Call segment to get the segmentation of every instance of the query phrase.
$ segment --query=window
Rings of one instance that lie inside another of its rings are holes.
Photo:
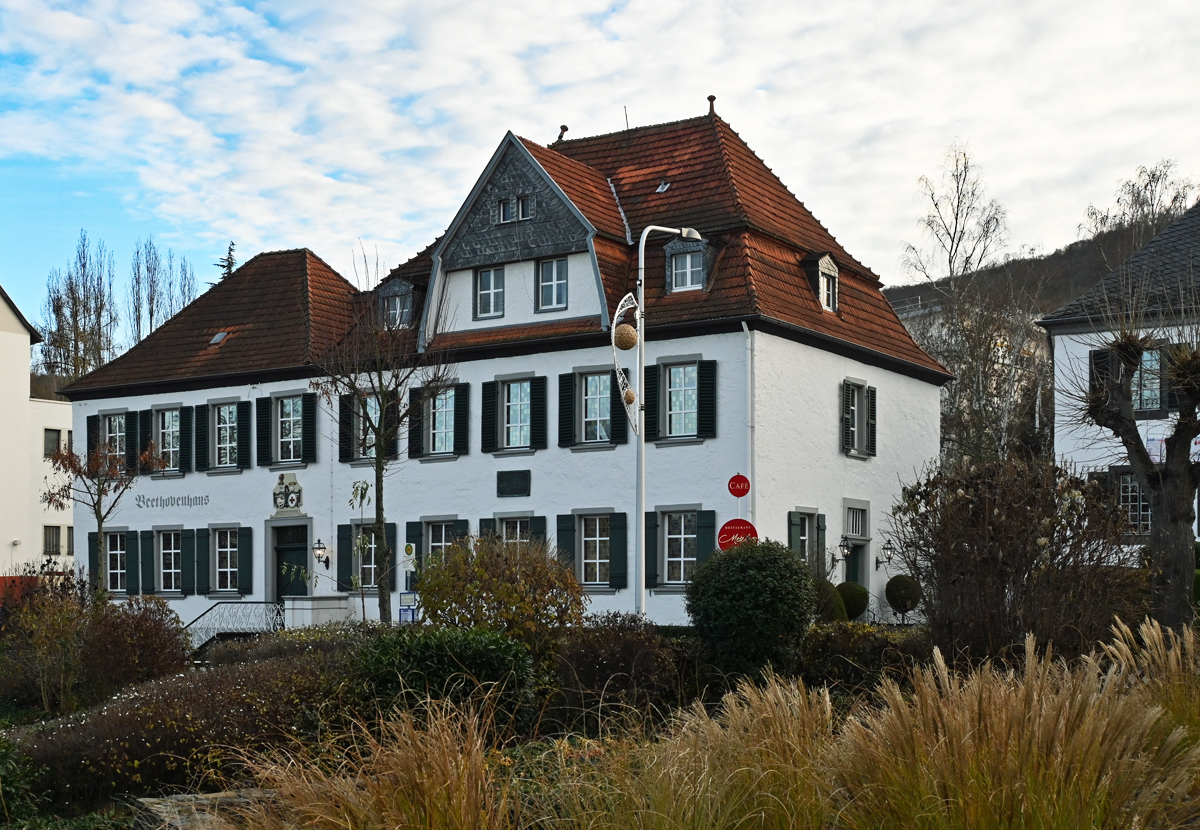
[[[501,534],[503,542],[527,542],[530,538],[530,518],[512,518],[501,520]]]
[[[611,373],[584,375],[583,392],[583,433],[585,442],[606,442],[610,441],[611,425]]]
[[[216,586],[218,591],[236,591],[238,587],[238,529],[217,529],[216,534]]]
[[[607,584],[610,579],[610,518],[606,516],[589,516],[583,518],[583,583],[588,584]]]
[[[47,557],[55,557],[61,555],[61,528],[58,526],[44,526],[43,531],[44,540],[43,549],[43,555]]]
[[[161,589],[165,591],[177,591],[182,590],[181,531],[165,531],[160,534]]]
[[[384,296],[382,303],[383,307],[383,312],[385,327],[396,328],[408,326],[410,322],[412,295],[408,293]]]
[[[1140,364],[1133,374],[1131,385],[1131,396],[1134,409],[1141,410],[1157,410],[1163,408],[1161,390],[1161,352],[1155,348],[1143,352]]]
[[[237,404],[232,403],[215,406],[215,421],[216,425],[215,436],[215,450],[216,466],[221,467],[230,467],[238,465],[238,446]]]
[[[360,586],[365,589],[377,588],[378,579],[377,545],[375,535],[372,528],[359,526],[358,531],[358,536],[356,544],[359,565],[358,574]]]
[[[67,526],[66,530],[67,532],[67,545],[66,556],[74,556],[75,551],[74,542],[73,526]]]
[[[689,365],[673,366],[667,368],[667,433],[668,437],[685,436],[693,436],[697,434],[697,367],[694,363]]]
[[[1118,476],[1118,487],[1119,503],[1126,516],[1132,533],[1139,534],[1149,533],[1151,528],[1151,512],[1149,499],[1135,475],[1131,473],[1123,473]]]
[[[279,453],[278,460],[283,461],[300,461],[302,457],[302,396],[280,398],[278,402],[279,410]]]
[[[372,425],[379,427],[381,418],[379,399],[373,396],[361,399],[357,405],[359,410],[356,415],[355,422],[355,455],[360,458],[375,458],[375,436],[372,430]]]
[[[107,533],[108,591],[121,592],[126,591],[126,537],[124,533]]]
[[[680,583],[688,581],[692,578],[695,569],[697,549],[697,514],[693,512],[666,513],[666,582],[671,583]]]
[[[705,256],[703,251],[675,254],[672,258],[672,287],[673,291],[700,289],[704,284]]]
[[[517,198],[517,218],[520,220],[524,220],[530,218],[531,214],[531,198],[528,196],[522,196]]]
[[[504,316],[504,268],[480,269],[479,270],[477,276],[477,289],[476,316],[480,318]]]
[[[126,440],[125,413],[105,416],[102,420],[102,433],[100,437],[101,443],[106,446],[111,454],[118,455],[124,455],[126,451]]]
[[[449,389],[435,396],[429,403],[430,415],[428,420],[429,424],[428,449],[429,453],[451,453],[455,452],[454,439],[455,389]]]
[[[499,212],[500,222],[505,223],[514,221],[514,217],[512,201],[508,199],[504,199],[499,202]]]
[[[531,445],[530,426],[530,389],[531,385],[529,380],[505,382],[503,399],[504,413],[504,427],[503,434],[505,447],[527,447]]]
[[[846,507],[846,534],[850,536],[863,537],[867,536],[867,512],[866,508]]]
[[[160,410],[156,413],[158,448],[164,462],[166,470],[175,471],[180,470],[180,413],[178,409]]]
[[[848,379],[843,381],[842,396],[841,441],[842,451],[849,455],[865,457],[876,455],[877,430],[876,426],[877,398],[876,389],[854,380]]]
[[[452,536],[453,523],[449,522],[437,522],[429,524],[429,549],[431,554],[438,554],[442,552],[453,544],[453,534]]]
[[[567,307],[567,259],[540,262],[539,277],[538,310],[562,309]]]
[[[824,257],[820,260],[818,285],[820,301],[823,309],[836,312],[838,303],[838,274],[836,266],[829,257]]]
[[[44,456],[49,457],[59,450],[61,439],[61,430],[53,429],[44,429]]]

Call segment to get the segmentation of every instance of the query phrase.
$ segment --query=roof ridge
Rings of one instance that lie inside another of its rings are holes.
[[[750,220],[743,206],[740,194],[732,167],[727,147],[719,129],[720,123],[725,123],[714,113],[711,117],[713,133],[715,137],[721,154],[722,162],[733,198],[738,217],[743,222],[750,226]]]
[[[676,126],[690,122],[697,122],[709,118],[708,114],[672,121],[640,126],[611,132],[570,139],[559,139],[549,145],[544,145],[548,149],[553,149],[557,145],[566,145],[600,139],[605,139],[624,134],[632,134],[640,132]]]

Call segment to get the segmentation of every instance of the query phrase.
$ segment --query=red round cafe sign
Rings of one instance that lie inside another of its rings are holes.
[[[729,492],[734,496],[738,498],[744,497],[749,493],[750,485],[748,478],[740,474],[737,474],[730,478],[728,485]]]
[[[750,522],[743,519],[732,519],[721,526],[717,539],[719,548],[723,551],[735,546],[746,539],[751,538],[757,539],[758,535],[756,529]]]

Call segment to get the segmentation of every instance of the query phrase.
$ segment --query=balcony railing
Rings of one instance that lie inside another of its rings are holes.
[[[231,600],[217,602],[185,626],[193,649],[199,649],[211,640],[219,636],[258,634],[279,630],[285,627],[283,602]]]

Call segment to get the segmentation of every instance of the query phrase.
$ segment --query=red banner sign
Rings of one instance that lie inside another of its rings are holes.
[[[757,539],[758,535],[755,527],[748,521],[741,519],[733,519],[723,524],[718,533],[718,547],[723,551],[735,546],[749,538]]]
[[[729,492],[735,497],[740,498],[748,495],[750,488],[750,483],[747,477],[740,474],[736,474],[729,480],[728,485]]]

